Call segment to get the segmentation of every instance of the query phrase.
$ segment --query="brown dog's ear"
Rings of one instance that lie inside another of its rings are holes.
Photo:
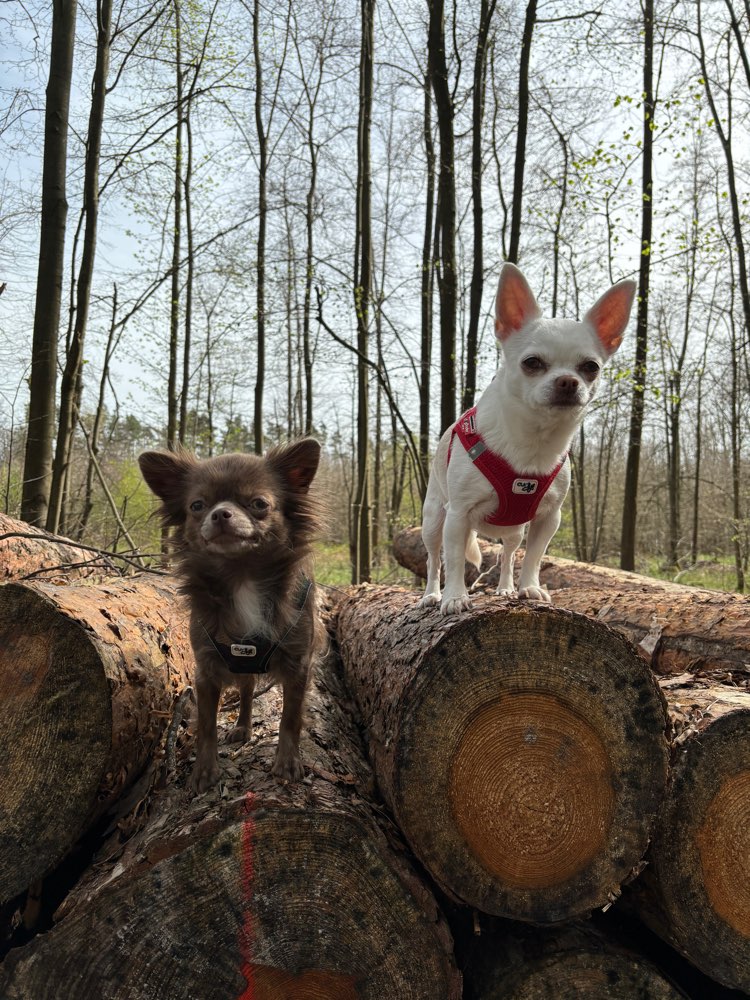
[[[142,453],[137,459],[144,479],[152,491],[162,502],[161,515],[167,523],[176,525],[182,523],[185,516],[184,501],[187,475],[196,466],[196,459],[187,451],[181,449],[175,452],[163,451],[154,451]]]
[[[305,438],[287,445],[282,445],[272,448],[267,455],[267,459],[288,484],[293,492],[302,493],[307,493],[318,468],[321,451],[321,447],[318,441],[312,438]]]
[[[506,261],[501,272],[496,297],[495,320],[495,333],[497,338],[503,341],[522,328],[530,321],[541,316],[541,311],[523,274],[514,264]]]
[[[608,355],[613,354],[619,347],[628,323],[631,309],[636,290],[636,283],[631,280],[624,280],[619,282],[602,295],[586,314],[584,320],[591,325]]]

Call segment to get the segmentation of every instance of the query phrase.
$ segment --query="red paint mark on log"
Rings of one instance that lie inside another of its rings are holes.
[[[252,962],[253,954],[254,932],[251,906],[253,893],[254,867],[253,853],[255,837],[255,822],[253,813],[256,805],[254,793],[248,791],[245,798],[244,809],[247,817],[242,826],[241,861],[241,891],[243,914],[243,919],[239,934],[239,947],[241,959],[241,972],[247,985],[237,1000],[256,1000],[254,967]]]

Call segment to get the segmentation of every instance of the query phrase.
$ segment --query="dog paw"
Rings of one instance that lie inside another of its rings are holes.
[[[537,586],[530,586],[520,590],[518,596],[524,600],[534,601],[551,604],[552,600],[550,595],[547,590]]]
[[[501,588],[499,587],[495,592],[497,596],[503,597],[507,599],[513,599],[518,596],[517,592],[514,587],[509,587]]]
[[[226,743],[240,743],[245,742],[249,739],[250,735],[249,727],[239,725],[235,725],[228,733],[226,737]]]
[[[205,759],[197,758],[193,767],[189,783],[190,788],[193,793],[199,794],[208,790],[215,786],[219,780],[220,772],[218,760],[215,756]]]
[[[440,604],[441,598],[440,594],[429,593],[423,596],[419,602],[419,606],[426,607],[433,607]]]
[[[467,593],[457,598],[449,599],[443,598],[441,605],[441,613],[446,616],[450,615],[459,614],[465,611],[469,611],[473,605]]]
[[[304,776],[304,767],[299,755],[294,754],[282,755],[278,751],[272,769],[272,773],[279,781],[293,783],[301,781]]]

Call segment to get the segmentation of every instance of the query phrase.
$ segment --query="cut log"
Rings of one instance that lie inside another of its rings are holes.
[[[595,618],[620,631],[637,644],[650,659],[652,668],[659,674],[710,673],[714,678],[747,685],[750,681],[750,597],[658,581],[632,573],[568,560],[544,557],[539,579],[553,594],[553,605]],[[399,532],[393,543],[394,556],[400,564],[422,578],[426,577],[426,556],[418,527]],[[483,554],[483,566],[493,566],[501,547],[480,541]],[[471,567],[466,580],[476,579],[476,571]],[[493,578],[491,573],[485,583],[494,588]]]
[[[372,798],[373,781],[356,733],[340,708],[344,699],[335,675],[328,664],[310,695],[308,732],[303,731],[301,748],[307,774],[302,784],[280,786],[271,775],[280,711],[280,696],[274,691],[256,701],[253,743],[225,745],[221,788],[192,799],[187,792],[188,754],[179,760],[176,781],[153,799],[149,823],[129,841],[121,858],[93,867],[75,890],[61,918],[52,931],[9,953],[0,969],[0,995],[8,1000],[173,1000],[177,998],[279,1000],[286,997],[346,1000],[459,1000],[462,984],[453,959],[451,935],[433,897],[405,859],[403,844]],[[220,745],[233,721],[232,712],[220,716]]]
[[[66,577],[111,574],[116,570],[112,562],[93,551],[81,548],[73,541],[50,533],[0,513],[0,583],[27,576],[43,573],[47,576],[57,573]]]
[[[11,899],[59,863],[84,832],[144,770],[169,718],[173,698],[192,677],[192,659],[184,607],[179,606],[174,583],[134,577],[96,586],[58,586],[40,583],[8,583],[0,587],[0,886],[0,902]]]
[[[524,933],[520,927],[482,927],[482,934],[468,944],[464,961],[467,988],[474,1000],[564,1000],[631,1000],[640,996],[652,1000],[684,1000],[688,995],[671,983],[657,967],[637,951],[609,939],[600,931],[589,924],[576,924],[558,931],[538,931]]]
[[[447,894],[487,912],[543,925],[565,920],[611,901],[644,855],[668,775],[665,702],[646,663],[620,634],[585,617],[549,607],[531,607],[479,597],[470,613],[446,618],[435,608],[418,607],[415,593],[396,588],[364,586],[338,606],[335,626],[348,684],[358,704],[369,739],[369,751],[382,792],[412,849]]]
[[[750,992],[750,692],[721,688],[692,687],[675,686],[667,691],[671,712],[678,734],[674,742],[672,779],[650,852],[650,864],[625,897],[645,923],[708,975],[727,986]]]

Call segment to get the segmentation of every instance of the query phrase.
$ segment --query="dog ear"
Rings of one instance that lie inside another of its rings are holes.
[[[522,272],[514,264],[507,262],[502,268],[496,297],[495,318],[495,336],[503,341],[522,328],[531,320],[539,317],[541,312],[533,294]]]
[[[613,354],[621,344],[624,332],[627,326],[636,289],[636,283],[631,280],[624,280],[619,282],[602,295],[586,314],[583,320],[590,324],[608,355]]]
[[[197,464],[196,459],[188,452],[182,449],[173,452],[165,451],[154,451],[142,453],[137,459],[144,479],[151,490],[162,502],[162,515],[168,524],[180,524],[184,519],[184,503],[186,479],[188,474]]]
[[[321,451],[321,447],[318,441],[312,438],[305,438],[287,445],[278,446],[270,450],[267,456],[268,460],[289,485],[293,492],[300,493],[307,493],[318,468]]]

